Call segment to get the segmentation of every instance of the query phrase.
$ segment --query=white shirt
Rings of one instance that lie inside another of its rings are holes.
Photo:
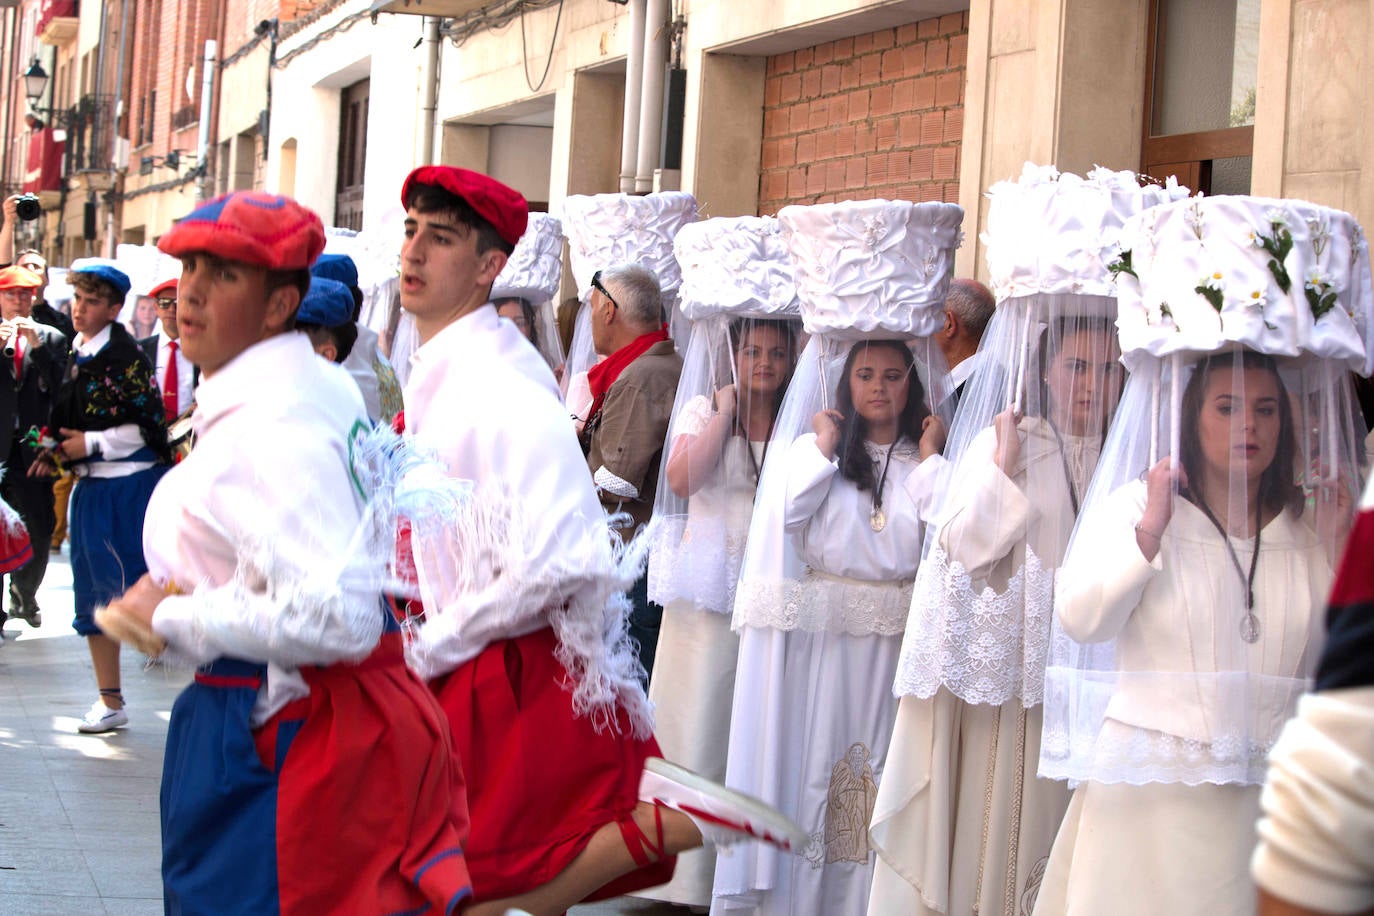
[[[155,461],[121,461],[145,446],[142,430],[136,423],[127,423],[97,431],[85,431],[84,436],[87,454],[94,457],[84,463],[84,475],[97,478],[114,478],[131,475],[156,465]],[[73,345],[76,354],[83,357],[94,357],[109,343],[111,335],[111,325],[107,325],[90,340],[81,332],[76,335]]]
[[[452,477],[474,482],[473,512],[455,523],[412,530],[412,542],[426,618],[417,628],[409,649],[411,665],[426,679],[437,677],[475,657],[491,642],[527,634],[551,625],[576,665],[581,697],[593,706],[617,700],[648,718],[642,695],[616,640],[624,625],[625,601],[616,594],[628,584],[619,579],[610,530],[548,365],[511,322],[501,322],[494,308],[486,304],[443,329],[414,353],[404,394],[407,431],[421,448],[436,456]]]
[[[304,335],[282,334],[252,346],[200,384],[193,422],[198,442],[188,457],[165,475],[150,499],[144,529],[144,551],[152,578],[185,593],[164,598],[154,614],[153,629],[167,640],[172,658],[198,665],[222,656],[268,664],[268,675],[252,717],[256,725],[309,690],[296,668],[364,658],[377,644],[384,626],[379,593],[347,553],[361,518],[362,501],[350,467],[350,438],[367,423],[356,387],[341,368],[318,358]]]
[[[177,403],[178,413],[185,412],[194,403],[195,393],[195,375],[194,366],[184,354],[179,342],[176,349],[177,371]],[[168,366],[173,352],[171,346],[172,339],[167,335],[160,323],[157,334],[157,360],[155,370],[155,383],[162,392]]]

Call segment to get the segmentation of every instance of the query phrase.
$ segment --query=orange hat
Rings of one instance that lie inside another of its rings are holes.
[[[15,266],[0,269],[0,290],[15,289],[37,289],[43,285],[43,281],[40,275],[26,268]]]
[[[225,259],[275,270],[308,269],[324,249],[325,239],[322,223],[318,215],[291,198],[257,191],[237,191],[217,198],[197,208],[177,223],[157,243],[161,251],[174,257],[201,252]]]
[[[175,294],[178,287],[178,279],[170,279],[156,285],[148,292],[147,296],[153,298],[163,297],[167,293]]]

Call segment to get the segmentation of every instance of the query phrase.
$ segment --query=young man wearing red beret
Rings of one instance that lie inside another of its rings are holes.
[[[182,260],[177,319],[185,354],[203,370],[194,420],[199,438],[190,455],[166,475],[149,504],[144,541],[150,573],[101,615],[102,624],[198,669],[173,708],[162,781],[163,875],[167,912],[316,914],[334,913],[452,912],[471,897],[461,845],[467,818],[447,724],[429,692],[405,667],[400,635],[375,586],[376,577],[350,543],[362,520],[363,498],[353,464],[352,444],[366,422],[359,390],[340,367],[317,358],[307,337],[293,331],[296,312],[310,282],[308,268],[324,246],[321,220],[292,199],[239,191],[196,209],[159,240],[160,250]]]
[[[703,831],[722,842],[752,834],[786,847],[799,830],[775,811],[700,780],[660,759],[634,648],[626,634],[627,588],[635,580],[643,555],[636,546],[622,559],[550,372],[513,324],[501,320],[488,301],[490,287],[526,226],[527,206],[520,194],[484,175],[443,165],[412,171],[401,193],[408,214],[402,256],[401,302],[415,322],[421,341],[404,394],[406,430],[423,449],[437,456],[452,477],[473,481],[473,511],[459,523],[411,529],[410,539],[424,615],[411,619],[410,663],[431,685],[448,715],[467,780],[472,829],[466,850],[474,884],[474,916],[503,913],[511,907],[554,914],[584,899],[599,899],[663,883],[671,876],[675,854],[703,843]]]

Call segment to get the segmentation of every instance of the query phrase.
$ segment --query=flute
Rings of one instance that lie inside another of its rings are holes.
[[[4,340],[3,352],[5,357],[13,358],[16,352],[16,337],[26,328],[32,328],[36,325],[29,317],[18,316],[0,322],[0,326],[7,326],[13,329]]]

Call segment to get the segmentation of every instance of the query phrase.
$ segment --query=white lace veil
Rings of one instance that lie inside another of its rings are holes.
[[[680,599],[714,613],[731,614],[756,486],[767,455],[770,433],[799,352],[800,318],[791,264],[776,219],[765,217],[715,218],[683,226],[674,243],[683,278],[681,312],[693,322],[666,441],[654,510],[655,523],[648,572],[649,598],[662,605]],[[761,430],[750,436],[747,418],[755,407],[768,416]]]
[[[1170,204],[1142,213],[1123,233],[1119,329],[1130,376],[1056,582],[1055,616],[1045,683],[1041,776],[1113,783],[1259,784],[1268,752],[1312,673],[1320,649],[1321,619],[1336,557],[1360,490],[1358,450],[1365,430],[1354,406],[1349,369],[1365,370],[1371,302],[1367,256],[1358,227],[1348,215],[1298,202],[1221,197]]]
[[[735,602],[732,627],[754,626],[815,631],[859,626],[866,633],[873,629],[863,622],[832,618],[831,611],[846,604],[843,595],[830,607],[795,600],[795,592],[807,572],[794,540],[785,529],[788,466],[785,456],[799,437],[811,431],[813,418],[820,410],[834,408],[846,358],[854,345],[865,340],[906,339],[913,353],[914,367],[928,407],[947,402],[949,389],[945,359],[930,337],[943,323],[943,305],[954,250],[959,242],[962,210],[956,206],[881,200],[783,209],[779,215],[794,266],[805,330],[811,335],[800,357],[781,408],[759,484]],[[905,605],[895,614],[877,608],[869,618],[905,618]]]
[[[1116,303],[1109,263],[1116,254],[1122,225],[1137,212],[1187,193],[1176,186],[1139,185],[1133,173],[1096,169],[1085,177],[1027,164],[1018,180],[1000,182],[991,188],[986,245],[991,287],[1000,303],[980,342],[945,452],[947,462],[935,524],[928,531],[894,688],[895,694],[931,697],[942,685],[965,702],[998,705],[1017,698],[1028,708],[1040,703],[1052,611],[1054,576],[1093,473],[1124,380],[1115,333]]]

